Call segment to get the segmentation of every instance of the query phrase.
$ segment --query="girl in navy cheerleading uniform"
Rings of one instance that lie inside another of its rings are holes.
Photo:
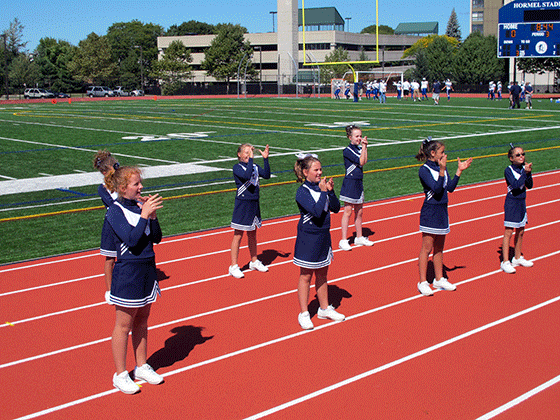
[[[346,127],[346,131],[350,144],[344,149],[343,153],[345,168],[345,175],[342,185],[340,195],[340,201],[344,202],[344,211],[341,223],[342,238],[339,243],[339,248],[346,251],[352,250],[347,238],[349,221],[353,209],[355,217],[356,237],[353,243],[357,246],[372,246],[373,242],[364,237],[362,233],[363,205],[364,200],[363,179],[363,167],[367,161],[367,137],[362,137],[362,131],[358,126],[351,125]]]
[[[129,331],[132,332],[132,342],[137,366],[134,370],[134,378],[144,380],[152,384],[163,383],[163,377],[155,372],[147,363],[147,326],[151,305],[156,300],[160,290],[158,285],[153,244],[161,242],[162,234],[156,213],[162,206],[162,198],[158,195],[141,198],[142,187],[140,169],[133,167],[120,167],[108,171],[105,177],[105,183],[111,191],[118,191],[119,198],[110,206],[106,214],[104,223],[109,226],[101,232],[109,237],[102,238],[102,244],[113,243],[117,251],[117,259],[113,271],[110,298],[116,309],[116,319],[112,337],[112,351],[117,372],[113,375],[113,385],[124,393],[131,394],[139,391],[138,385],[132,381],[126,369],[126,357]]]
[[[106,287],[105,300],[110,305],[110,294],[112,273],[116,259],[116,249],[112,243],[107,243],[101,245],[101,254],[105,256],[104,275]],[[100,150],[95,154],[93,161],[93,166],[105,176],[110,169],[117,169],[119,166],[119,162],[106,150]],[[118,197],[118,193],[109,191],[108,187],[104,183],[99,185],[98,189],[98,193],[102,201],[106,208],[109,208]],[[102,233],[102,238],[109,237],[109,235]]]
[[[527,222],[526,203],[526,190],[533,188],[532,169],[532,163],[526,163],[525,158],[525,151],[520,147],[514,147],[512,144],[507,156],[512,164],[505,169],[505,176],[508,192],[506,196],[504,207],[504,220],[505,232],[502,247],[502,258],[501,269],[505,272],[510,274],[516,271],[515,266],[532,267],[534,262],[525,259],[521,253],[522,243],[525,227]],[[515,254],[510,263],[509,258],[509,246],[511,237],[514,229],[516,230],[514,244]]]
[[[447,192],[454,192],[459,180],[462,171],[468,168],[472,162],[472,157],[462,163],[458,157],[458,168],[454,178],[450,180],[446,167],[447,163],[447,157],[443,143],[429,139],[424,140],[417,156],[417,160],[426,162],[419,168],[419,175],[425,194],[425,198],[420,215],[420,230],[422,234],[422,245],[419,257],[419,267],[420,281],[417,285],[419,292],[426,296],[431,296],[433,292],[426,278],[429,255],[433,248],[433,261],[436,278],[433,282],[434,287],[445,290],[455,290],[456,286],[450,283],[443,275],[443,252],[446,234],[449,233],[448,202]]]
[[[243,144],[239,146],[237,154],[239,161],[233,168],[233,174],[237,189],[231,226],[234,230],[234,235],[231,247],[231,265],[229,269],[229,274],[237,279],[245,277],[238,265],[238,260],[240,244],[244,231],[247,231],[248,245],[251,258],[249,269],[267,273],[268,269],[257,257],[257,241],[256,228],[261,226],[262,222],[259,201],[259,177],[269,179],[271,175],[268,158],[269,154],[269,148],[267,144],[264,151],[259,150],[264,160],[264,169],[253,163],[254,153],[254,147],[249,144]]]
[[[293,263],[301,268],[298,286],[298,296],[300,307],[298,322],[303,329],[314,329],[308,309],[309,291],[312,276],[315,272],[315,287],[320,306],[317,314],[320,319],[344,320],[345,316],[335,311],[334,307],[328,304],[328,292],[327,277],[328,269],[333,257],[330,232],[330,211],[338,213],[340,209],[340,203],[334,192],[334,183],[332,179],[321,178],[322,172],[321,163],[315,155],[298,156],[294,169],[298,182],[304,183],[296,192],[296,202],[299,208],[301,217],[298,224]]]

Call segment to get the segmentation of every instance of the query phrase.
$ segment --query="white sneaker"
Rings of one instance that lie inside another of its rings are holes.
[[[349,251],[352,249],[348,241],[349,240],[343,239],[339,241],[339,248],[345,251]]]
[[[135,379],[140,379],[145,381],[150,384],[156,385],[157,384],[161,384],[164,380],[163,376],[156,373],[150,365],[147,363],[139,367],[136,367],[133,372]]]
[[[133,382],[128,373],[128,371],[123,371],[120,375],[114,374],[113,379],[113,383],[114,387],[118,389],[122,392],[126,394],[134,394],[140,391],[140,387],[134,382]]]
[[[229,267],[229,275],[230,275],[236,278],[243,278],[244,276],[243,272],[240,269],[237,263],[234,265]]]
[[[359,246],[373,246],[374,244],[374,242],[370,241],[367,237],[361,236],[363,237],[357,237],[354,241],[354,245]]]
[[[417,288],[420,293],[425,296],[431,296],[433,295],[433,291],[430,287],[429,283],[426,281],[421,282],[417,283]]]
[[[519,259],[513,258],[512,257],[511,265],[515,267],[516,266],[531,267],[533,266],[533,262],[525,259],[522,255]]]
[[[110,301],[110,291],[106,291],[104,297],[107,304],[112,305],[114,304]]]
[[[456,286],[450,283],[447,278],[442,277],[439,281],[434,279],[433,283],[433,287],[444,290],[448,291],[452,291],[456,290]]]
[[[328,305],[327,309],[323,309],[319,308],[317,313],[317,317],[320,319],[330,319],[334,321],[341,321],[345,320],[345,316],[344,315],[337,312],[332,305]]]
[[[516,270],[513,266],[510,261],[503,261],[500,266],[501,270],[505,272],[505,273],[512,274],[516,272]]]
[[[301,313],[298,316],[298,321],[303,330],[310,330],[314,328],[314,326],[310,318],[310,315],[308,311]]]
[[[267,267],[259,260],[257,260],[254,262],[251,261],[249,264],[249,268],[252,270],[256,270],[260,272],[266,272],[268,271],[268,267]]]

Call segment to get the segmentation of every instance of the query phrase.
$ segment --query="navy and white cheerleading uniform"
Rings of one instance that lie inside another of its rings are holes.
[[[459,176],[455,175],[453,179],[449,180],[449,175],[446,169],[444,178],[439,176],[439,165],[433,161],[429,160],[419,168],[419,175],[425,194],[425,199],[420,214],[420,231],[425,233],[437,235],[444,235],[449,233],[448,202],[448,194],[454,191],[459,181]]]
[[[526,203],[526,190],[533,188],[533,181],[531,172],[526,172],[523,165],[510,165],[505,170],[505,178],[508,190],[504,205],[504,226],[511,228],[520,228],[525,226],[527,222]]]
[[[109,208],[112,203],[116,200],[118,196],[118,192],[112,192],[114,193],[109,192],[104,184],[100,184],[98,188],[98,194],[106,208]]]
[[[268,158],[264,159],[264,169],[254,163],[251,157],[247,163],[239,162],[233,168],[233,174],[237,189],[231,225],[233,229],[245,231],[253,231],[258,227],[260,228],[262,223],[259,200],[259,177],[269,179],[271,175]]]
[[[330,265],[333,257],[331,237],[330,234],[330,212],[338,213],[340,209],[340,203],[333,190],[325,192],[321,191],[317,183],[313,183],[306,181],[298,189],[296,195],[296,202],[300,211],[300,218],[297,229],[297,237],[295,245],[294,257],[293,261],[296,266],[311,269],[319,269]]]
[[[111,238],[110,229],[111,229],[109,225],[104,223],[102,229],[102,241],[100,249],[103,256],[111,258],[116,258],[117,254],[116,247],[114,242]],[[103,183],[98,188],[98,193],[104,205],[108,209],[118,197],[118,192],[110,193]]]
[[[343,153],[345,169],[345,176],[342,183],[340,195],[340,201],[353,204],[362,204],[364,201],[363,176],[363,168],[360,164],[360,158],[362,147],[361,145],[356,145],[350,144],[344,149]]]
[[[161,242],[162,234],[158,220],[140,218],[141,209],[135,200],[126,199],[121,197],[110,206],[106,214],[102,231],[101,250],[101,255],[106,255],[112,251],[104,249],[104,244],[113,244],[117,259],[113,270],[110,297],[110,302],[118,306],[127,307],[142,307],[148,304],[155,302],[160,291],[158,284],[153,244]]]

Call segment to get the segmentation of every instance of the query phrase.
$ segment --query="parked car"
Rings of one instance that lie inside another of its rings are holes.
[[[56,98],[69,98],[71,97],[70,94],[65,93],[61,92],[55,92],[54,94]]]
[[[131,95],[127,91],[123,90],[122,86],[116,86],[116,87],[113,91],[116,97],[117,96],[127,96]]]
[[[144,96],[144,91],[139,89],[136,89],[130,92],[131,97],[132,96]]]
[[[107,87],[105,86],[90,86],[86,92],[86,95],[90,97],[111,97],[115,95],[113,91]]]
[[[42,88],[26,88],[24,92],[24,97],[25,99],[34,98],[53,98],[55,97],[54,93]]]

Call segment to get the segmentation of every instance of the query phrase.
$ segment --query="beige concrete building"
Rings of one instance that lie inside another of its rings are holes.
[[[375,35],[351,33],[337,30],[327,30],[323,31],[306,31],[306,62],[324,62],[326,56],[339,46],[348,51],[350,60],[357,61],[363,48],[369,60],[377,60]],[[267,82],[287,80],[294,76],[290,69],[295,67],[287,52],[280,50],[278,40],[278,33],[252,33],[245,34],[245,39],[249,41],[255,50],[252,60],[257,69],[262,69],[262,81]],[[173,41],[180,40],[186,47],[190,49],[193,57],[194,82],[211,82],[216,80],[206,75],[205,71],[200,69],[200,65],[204,58],[204,53],[216,35],[192,35],[192,36],[158,37],[157,43],[160,56]],[[410,67],[411,60],[402,60],[403,51],[422,37],[403,35],[379,35],[379,61],[385,63],[386,69],[390,66],[395,66],[394,71],[403,71]],[[298,48],[297,56],[299,71],[310,70],[307,66],[303,66],[304,59],[303,52],[303,32],[297,31]],[[289,63],[286,69],[278,66],[279,61]]]

